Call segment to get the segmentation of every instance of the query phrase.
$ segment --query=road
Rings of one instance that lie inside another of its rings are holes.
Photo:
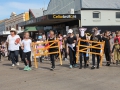
[[[54,71],[50,71],[49,69],[51,66],[49,61],[44,61],[43,63],[39,64],[39,68],[35,70],[34,66],[32,71],[23,71],[24,64],[20,62],[20,66],[12,67],[11,66],[11,62],[6,59],[2,59],[2,60],[0,63],[0,90],[120,90],[120,84],[119,86],[120,78],[120,66],[112,65],[109,67],[104,66],[99,69],[91,70],[89,66],[89,68],[80,70],[81,69],[77,68],[69,69],[69,63],[68,61],[64,61],[62,66],[59,65],[59,62],[56,62],[56,68]]]

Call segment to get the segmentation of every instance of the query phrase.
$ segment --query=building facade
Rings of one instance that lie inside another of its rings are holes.
[[[89,31],[92,27],[96,26],[100,29],[104,31],[104,30],[108,30],[108,29],[112,31],[117,30],[120,28],[120,0],[50,0],[47,10],[44,11],[44,15],[51,14],[69,14],[67,13],[74,14],[80,14],[81,16],[80,20],[79,21],[79,27],[85,27],[89,29]]]
[[[3,31],[5,31],[5,21],[2,21],[0,24],[0,35],[3,35]]]
[[[17,15],[15,12],[12,12],[10,18],[9,19],[5,21],[5,31],[10,31],[12,29],[10,28],[15,28],[17,30],[21,30],[21,29],[18,25],[18,23],[28,20],[29,20],[29,13],[27,12]]]

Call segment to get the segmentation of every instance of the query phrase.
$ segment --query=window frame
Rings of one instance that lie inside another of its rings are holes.
[[[94,19],[101,19],[101,12],[97,11],[94,11],[92,14],[92,18]],[[98,14],[98,18],[95,18],[94,15],[94,14]]]
[[[115,17],[116,19],[120,19],[120,15],[118,18],[117,16],[117,13],[119,13],[120,14],[120,12],[117,12],[116,11]]]

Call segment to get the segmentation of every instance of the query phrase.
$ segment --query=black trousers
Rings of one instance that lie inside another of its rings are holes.
[[[30,59],[31,55],[31,51],[29,52],[23,52],[22,57],[22,58],[26,67],[28,65],[29,62],[29,67],[31,67],[31,57]],[[25,59],[27,56],[28,64],[27,62]]]
[[[108,62],[112,61],[111,60],[110,55],[110,48],[105,48],[104,50],[107,63]]]
[[[65,57],[63,58],[67,58],[67,52],[65,48],[63,48],[63,52],[65,53]]]
[[[55,58],[54,60],[55,54],[50,54],[50,59],[52,64],[52,68],[55,68]]]
[[[97,66],[99,66],[100,60],[100,56],[98,55],[92,54],[92,63],[94,67],[95,65],[95,56],[97,56]],[[99,53],[100,53],[100,50],[94,49],[93,48],[92,52]]]
[[[74,47],[74,52],[69,46],[69,53],[70,61],[70,65],[72,65],[76,64],[76,47]]]
[[[21,61],[23,61],[22,57],[23,51],[20,46],[19,50],[19,54],[20,54]]]
[[[80,53],[80,66],[82,66],[82,62],[83,60],[82,59],[84,58],[84,65],[86,66],[87,61],[86,54],[87,53]]]

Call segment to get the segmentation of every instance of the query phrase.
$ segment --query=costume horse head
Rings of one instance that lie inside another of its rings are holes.
[[[87,28],[79,28],[81,38],[82,37],[86,36],[85,35],[85,30],[86,32]]]

